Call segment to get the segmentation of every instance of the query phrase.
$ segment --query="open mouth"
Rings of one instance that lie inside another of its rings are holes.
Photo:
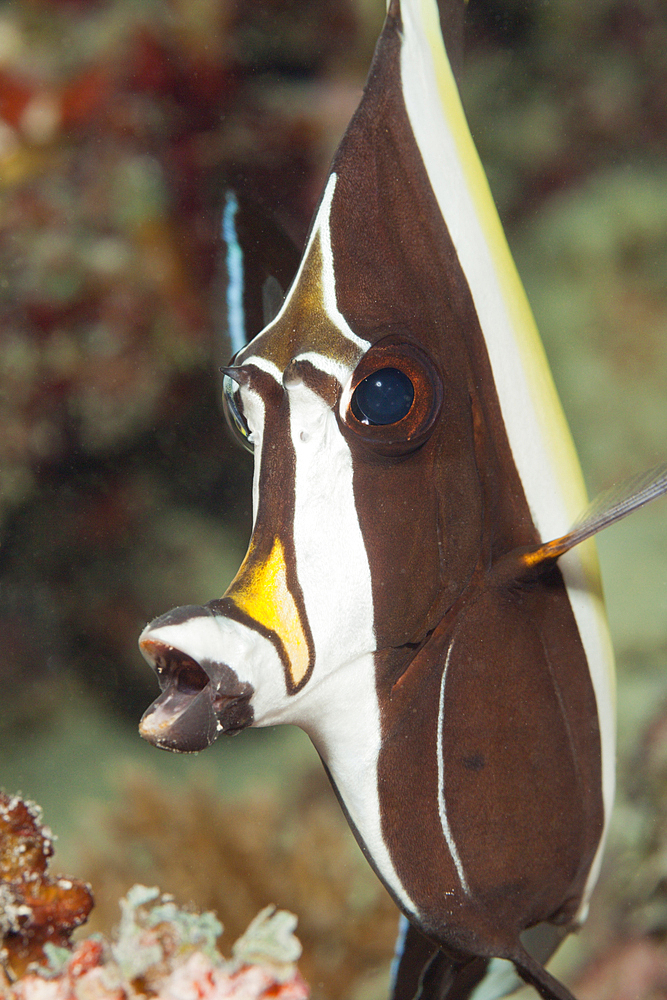
[[[198,752],[209,746],[220,732],[236,733],[253,722],[253,711],[249,701],[253,692],[252,685],[241,683],[235,673],[226,664],[209,662],[199,663],[186,653],[160,640],[146,636],[139,641],[142,654],[155,671],[161,688],[161,694],[145,713],[140,722],[139,730],[142,737],[156,746],[178,752]]]

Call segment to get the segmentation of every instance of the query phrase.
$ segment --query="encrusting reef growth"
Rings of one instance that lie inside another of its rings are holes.
[[[223,927],[212,912],[199,913],[177,906],[172,897],[155,889],[136,884],[121,901],[121,920],[111,940],[97,934],[72,944],[72,931],[85,922],[94,904],[90,887],[82,881],[48,875],[48,862],[53,852],[51,831],[41,824],[41,810],[35,804],[4,793],[0,795],[0,927],[2,938],[0,996],[5,1000],[130,1000],[135,997],[149,997],[158,1000],[223,1000],[269,1000],[307,1000],[310,991],[295,965],[302,948],[294,933],[297,917],[269,905],[263,909],[233,946],[231,959],[225,960],[215,946]]]
[[[39,965],[47,960],[47,949],[70,948],[72,931],[85,922],[93,906],[93,897],[89,886],[80,880],[50,876],[48,872],[49,860],[53,854],[53,836],[49,828],[43,825],[41,809],[34,803],[2,793],[0,799],[0,931],[2,937],[2,963],[6,976],[13,979],[22,975],[30,964]]]
[[[117,900],[136,882],[160,886],[177,900],[191,902],[199,910],[213,910],[225,926],[224,949],[241,934],[254,915],[271,902],[298,915],[303,954],[299,966],[316,1000],[387,996],[389,966],[397,931],[397,909],[356,846],[323,772],[316,768],[279,793],[262,786],[224,800],[203,777],[185,784],[169,782],[152,770],[132,768],[121,778],[116,799],[87,816],[75,847],[77,870],[95,886],[96,904],[90,924],[106,934],[117,918]]]

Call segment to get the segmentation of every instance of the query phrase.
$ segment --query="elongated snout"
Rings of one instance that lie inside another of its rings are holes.
[[[238,674],[226,663],[210,655],[210,634],[219,631],[217,616],[207,607],[188,606],[176,609],[150,623],[141,635],[139,643],[142,654],[156,673],[162,693],[145,713],[139,727],[141,736],[156,746],[178,752],[198,752],[209,746],[219,733],[236,733],[252,724],[254,716],[251,700],[254,690],[252,684],[240,680]]]

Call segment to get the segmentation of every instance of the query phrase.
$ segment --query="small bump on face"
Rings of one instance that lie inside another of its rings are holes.
[[[303,378],[299,370],[299,363],[293,360],[286,368],[283,374],[282,382],[285,389],[290,390],[298,387],[303,384]]]

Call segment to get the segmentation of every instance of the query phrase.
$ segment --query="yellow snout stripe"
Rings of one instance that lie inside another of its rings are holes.
[[[288,657],[292,682],[296,687],[307,673],[309,662],[309,650],[298,609],[287,583],[284,549],[280,540],[276,537],[270,554],[266,562],[253,562],[251,549],[225,596],[233,600],[237,607],[261,625],[277,634],[282,642]]]

